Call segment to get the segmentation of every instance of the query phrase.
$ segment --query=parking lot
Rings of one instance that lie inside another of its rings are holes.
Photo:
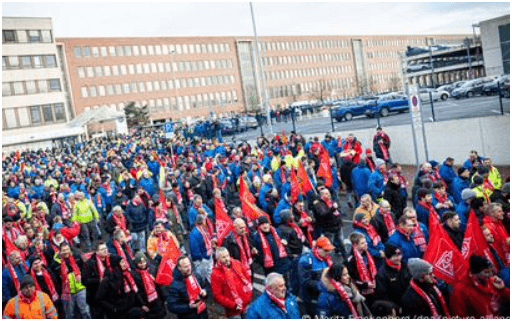
[[[455,99],[451,98],[445,101],[423,102],[421,105],[422,114],[424,122],[441,121],[466,118],[492,116],[501,115],[501,106],[498,96],[477,96],[471,98]],[[369,118],[365,116],[356,116],[350,121],[334,122],[334,131],[344,131],[354,129],[359,129],[376,127],[378,122],[384,127],[402,125],[411,123],[411,117],[409,113],[392,113],[387,117],[373,118]],[[296,125],[296,131],[303,134],[319,133],[320,134],[333,131],[330,117],[326,117],[321,113],[308,114],[297,118]],[[237,140],[251,140],[262,134],[260,128],[243,133],[238,133],[233,136],[227,136],[228,141],[234,138]],[[291,119],[286,122],[273,122],[273,133],[281,133],[283,129],[288,133],[293,130],[293,125]],[[506,115],[510,113],[510,98],[502,98],[503,111]],[[267,135],[271,132],[265,123],[263,127],[263,132]]]

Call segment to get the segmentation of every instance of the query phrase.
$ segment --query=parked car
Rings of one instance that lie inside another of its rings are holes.
[[[456,99],[458,99],[464,97],[470,98],[478,94],[478,95],[482,95],[483,93],[482,88],[483,90],[484,85],[489,82],[488,80],[480,78],[481,79],[477,79],[471,80],[467,82],[459,88],[455,89],[451,92],[451,96]]]
[[[219,119],[218,122],[221,127],[221,134],[224,135],[230,135],[235,133],[235,126],[234,128],[232,121],[226,118],[224,119]]]
[[[354,116],[366,115],[367,110],[372,108],[372,106],[367,104],[372,101],[352,101],[350,102],[339,102],[333,105],[332,110],[332,116],[337,122],[341,122],[343,120],[349,121],[353,119]]]
[[[498,86],[500,86],[500,89],[503,89],[505,83],[510,82],[510,77],[509,75],[506,75],[498,77],[492,81],[485,84],[482,89],[483,94],[485,94],[489,96],[498,93]]]
[[[247,116],[242,116],[240,117],[239,118],[239,127],[241,131],[243,131],[249,129],[256,129],[258,126],[258,122],[255,117]]]
[[[389,94],[380,97],[372,107],[371,111],[373,115],[379,114],[383,117],[388,116],[390,112],[405,112],[409,110],[409,102],[407,96],[393,94]]]
[[[417,72],[419,71],[431,69],[430,65],[426,64],[412,64],[414,65],[409,65],[407,69],[407,72]]]
[[[423,102],[430,102],[430,92],[432,95],[432,100],[435,101],[442,100],[444,101],[448,99],[450,95],[449,92],[438,88],[439,89],[425,88],[421,88],[419,91],[420,100]]]

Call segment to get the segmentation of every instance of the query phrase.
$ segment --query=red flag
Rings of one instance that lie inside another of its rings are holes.
[[[155,282],[164,285],[169,286],[173,279],[172,274],[175,267],[177,263],[177,259],[181,256],[181,252],[173,241],[167,242],[167,247],[165,252],[162,256],[162,260],[161,261],[156,275]]]
[[[257,206],[254,204],[249,202],[245,199],[243,199],[242,202],[242,211],[249,221],[252,221],[263,215],[266,216],[271,222],[269,215],[262,210]]]
[[[165,197],[163,191],[163,189],[160,189],[159,194],[159,201],[162,205],[162,211],[166,212],[168,207],[167,206],[166,198]]]
[[[230,231],[234,231],[233,223],[231,219],[228,215],[227,211],[221,199],[215,198],[215,221],[217,236],[217,243],[220,247],[224,239]]]
[[[469,216],[461,251],[464,258],[468,260],[471,254],[483,256],[488,248],[488,244],[483,233],[476,216],[473,210],[469,211]]]
[[[301,187],[299,184],[297,177],[295,173],[295,170],[292,166],[291,171],[291,180],[290,184],[291,194],[291,202],[294,203],[298,198],[298,197],[301,193]]]
[[[311,190],[313,190],[313,186],[303,166],[302,162],[298,161],[297,175],[297,179],[302,192],[303,193],[305,194]]]
[[[256,202],[254,195],[250,192],[248,187],[247,184],[244,179],[240,176],[239,183],[239,192],[240,202],[241,200],[242,204],[244,199],[253,204]]]
[[[437,226],[441,224],[439,216],[436,211],[430,211],[429,214],[429,231],[434,231]]]
[[[436,224],[431,234],[427,249],[424,255],[423,259],[429,262],[433,265],[433,270],[436,276],[448,283],[454,284],[466,276],[468,272],[469,267],[467,262],[441,225]]]
[[[332,186],[333,180],[328,151],[324,148],[320,154],[320,163],[319,168],[317,174],[318,177],[323,177],[326,179],[325,186],[330,187]]]

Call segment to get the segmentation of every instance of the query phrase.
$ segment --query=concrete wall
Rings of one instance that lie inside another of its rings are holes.
[[[498,26],[503,25],[510,24],[510,15],[506,15],[501,17],[496,18],[485,21],[479,23],[481,35],[483,53],[486,71],[487,76],[496,76],[504,73],[501,48],[499,37],[499,31]]]
[[[510,166],[510,116],[495,116],[475,118],[429,123],[425,123],[429,160],[443,161],[448,156],[455,158],[455,164],[462,164],[468,157],[469,151],[475,150],[481,155],[491,158],[495,165]],[[383,128],[391,137],[391,144],[390,153],[394,162],[409,165],[415,165],[416,163],[411,125],[402,125]],[[340,134],[343,138],[350,133],[354,134],[363,145],[363,149],[372,147],[372,138],[375,133],[375,128],[335,132],[330,135],[336,137]],[[418,148],[420,163],[426,160],[421,142]],[[304,135],[306,140],[317,135],[321,141],[326,133]]]

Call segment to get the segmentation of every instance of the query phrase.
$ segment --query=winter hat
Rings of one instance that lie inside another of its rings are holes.
[[[477,274],[486,269],[493,268],[493,266],[491,262],[485,257],[476,255],[471,255],[469,261],[470,266],[470,270],[472,274]]]
[[[269,220],[266,215],[263,215],[259,217],[257,223],[258,221],[258,225],[261,225],[266,223],[270,223]]]
[[[408,260],[408,267],[413,279],[418,280],[424,275],[430,273],[432,269],[432,265],[428,262],[424,260],[417,258],[412,258]]]
[[[365,153],[367,154],[371,154],[372,152],[370,148],[366,148]]]
[[[385,161],[379,158],[378,157],[375,161],[376,166],[379,167],[382,165],[385,165]]]
[[[280,215],[281,219],[283,222],[287,220],[288,218],[292,216],[292,214],[291,210],[287,209],[280,211]]]
[[[462,200],[466,201],[467,200],[476,196],[476,192],[469,188],[466,188],[462,190],[461,196]]]
[[[384,252],[387,259],[389,259],[395,255],[401,254],[402,252],[400,248],[393,244],[389,243],[385,245],[385,249]]]
[[[354,221],[356,221],[361,222],[366,216],[366,214],[364,213],[358,213],[354,214]]]
[[[439,163],[437,161],[433,160],[429,161],[429,162],[431,165],[433,169],[434,167],[438,166]]]
[[[133,260],[135,265],[139,263],[142,259],[146,260],[147,263],[147,258],[144,253],[139,251],[135,255],[134,260]]]
[[[41,260],[41,256],[38,254],[35,254],[31,255],[28,259],[29,264],[29,268],[32,268],[33,263],[38,260]]]
[[[484,181],[483,177],[479,175],[475,175],[473,179],[473,181],[476,185],[480,185],[484,183]]]
[[[23,276],[20,282],[20,289],[23,289],[28,286],[35,286],[34,280],[33,279],[31,275],[26,274],[26,275]]]

